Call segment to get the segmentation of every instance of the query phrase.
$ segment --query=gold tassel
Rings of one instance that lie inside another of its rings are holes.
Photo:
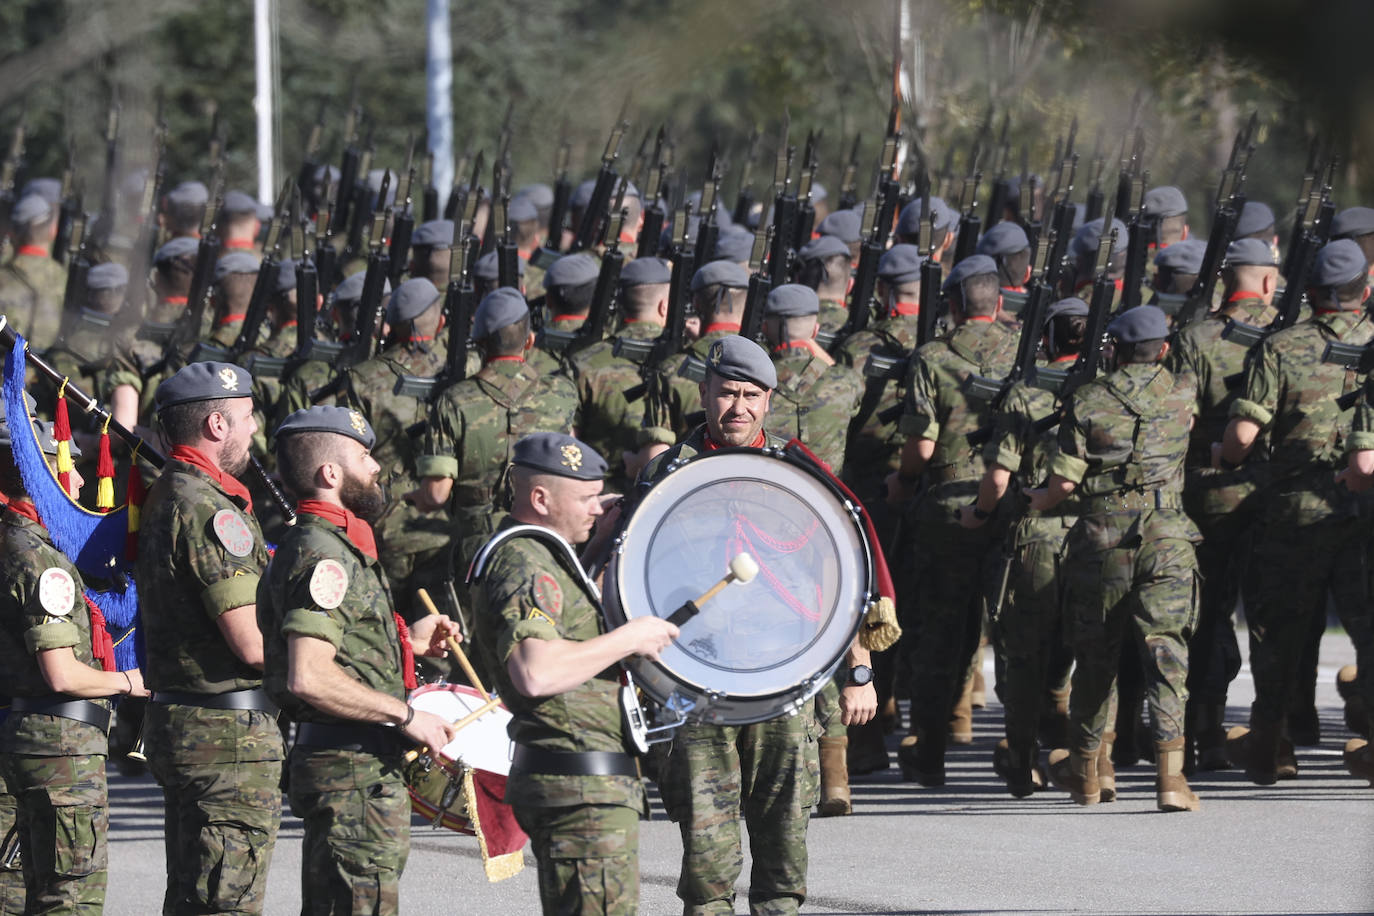
[[[870,603],[859,636],[861,645],[871,652],[883,651],[893,646],[901,636],[902,630],[898,623],[894,604],[890,598],[881,597],[875,601]]]

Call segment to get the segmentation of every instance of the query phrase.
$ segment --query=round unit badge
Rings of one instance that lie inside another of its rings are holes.
[[[252,553],[255,538],[246,523],[238,513],[229,509],[222,509],[215,514],[212,524],[215,534],[227,551],[235,557],[245,557]]]
[[[336,608],[341,604],[348,587],[348,575],[341,563],[331,559],[325,559],[316,564],[310,580],[309,587],[311,598],[321,609],[330,610]]]
[[[38,592],[40,604],[48,615],[56,617],[66,617],[72,612],[76,598],[76,585],[71,575],[62,569],[54,567],[46,570],[40,575]]]

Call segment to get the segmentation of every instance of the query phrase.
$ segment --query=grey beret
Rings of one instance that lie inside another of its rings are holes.
[[[1084,224],[1076,232],[1071,243],[1071,250],[1076,257],[1092,257],[1096,255],[1103,229],[1103,218],[1100,217]],[[1129,238],[1127,227],[1121,220],[1113,218],[1112,225],[1118,232],[1113,249],[1114,253],[1124,252],[1128,246]]]
[[[256,215],[258,211],[258,203],[255,198],[245,192],[238,190],[230,190],[224,194],[222,206],[223,212],[228,215],[244,215],[251,214]]]
[[[1168,318],[1162,309],[1152,305],[1142,305],[1127,310],[1119,315],[1108,324],[1107,332],[1120,341],[1126,343],[1135,343],[1143,341],[1164,339],[1169,335]]]
[[[995,261],[987,255],[975,254],[965,258],[953,267],[942,288],[946,291],[960,285],[968,279],[977,276],[998,274],[998,269]]]
[[[750,382],[770,391],[777,386],[776,370],[766,351],[755,342],[739,335],[727,335],[713,342],[708,350],[706,361],[707,369],[723,379]]]
[[[167,407],[190,402],[226,398],[252,397],[252,377],[245,369],[230,363],[208,361],[189,364],[161,383],[155,392],[155,410],[160,411]]]
[[[347,277],[335,290],[334,297],[335,302],[348,302],[356,300],[361,297],[366,276],[366,270],[361,270]],[[392,290],[389,279],[384,279],[383,294],[389,294]]]
[[[376,439],[375,432],[365,417],[358,411],[343,406],[314,406],[309,408],[298,410],[288,416],[277,428],[275,434],[279,439],[283,436],[300,433],[315,432],[331,433],[345,436],[358,442],[369,450],[374,446]]]
[[[691,289],[694,293],[709,286],[721,286],[738,289],[749,288],[749,271],[735,260],[717,260],[709,262],[696,271],[691,280]]]
[[[1172,217],[1186,214],[1188,209],[1186,199],[1179,188],[1172,186],[1160,186],[1147,191],[1144,198],[1144,212],[1148,215],[1154,217]]]
[[[1185,239],[1169,245],[1157,254],[1154,261],[1155,265],[1180,274],[1196,274],[1201,271],[1207,245],[1205,241],[1197,239]]]
[[[86,282],[88,290],[109,290],[127,286],[128,282],[128,270],[122,265],[114,262],[110,262],[92,266],[87,273]]]
[[[510,223],[534,221],[538,219],[538,213],[535,204],[527,198],[518,196],[511,199],[508,206],[507,217]]]
[[[13,225],[21,227],[48,221],[51,217],[53,212],[53,205],[40,194],[30,193],[17,201],[12,208],[10,218]]]
[[[202,182],[192,180],[182,182],[173,188],[166,196],[169,203],[181,206],[205,206],[209,200],[209,193],[207,188]]]
[[[179,236],[169,240],[156,250],[153,257],[153,264],[160,264],[178,258],[193,257],[198,253],[199,243],[197,239],[185,236]]]
[[[741,226],[733,226],[722,229],[718,235],[712,260],[725,260],[733,262],[747,262],[751,259],[754,240],[754,234]]]
[[[893,246],[880,257],[878,264],[878,277],[888,284],[905,284],[919,279],[921,266],[924,260],[918,247],[914,244],[900,243]]]
[[[501,329],[516,323],[529,314],[528,306],[523,296],[515,288],[504,287],[494,290],[483,297],[474,314],[471,336],[475,340],[480,340]]]
[[[275,287],[275,293],[284,294],[296,289],[297,281],[296,267],[298,263],[293,259],[282,259],[279,264]]]
[[[1272,231],[1276,222],[1275,216],[1271,208],[1267,204],[1257,201],[1247,201],[1244,206],[1238,218],[1235,233],[1236,238],[1243,237],[1267,230]]]
[[[268,223],[275,217],[275,212],[273,204],[260,202],[255,205],[257,218],[264,224]]]
[[[236,251],[225,255],[218,260],[215,267],[214,277],[217,282],[231,274],[257,273],[260,266],[260,260],[257,256],[241,251]]]
[[[62,195],[62,183],[59,179],[50,177],[36,177],[26,181],[21,190],[19,195],[21,199],[32,194],[36,194],[42,197],[50,203],[55,205],[60,203]]]
[[[580,183],[574,190],[570,197],[569,202],[570,207],[577,209],[581,209],[586,207],[590,201],[596,183],[595,179],[589,179]]]
[[[828,190],[819,182],[813,180],[810,198],[813,202],[820,202],[828,199]]]
[[[848,244],[857,242],[861,239],[862,221],[862,214],[858,208],[843,210],[838,210],[827,215],[817,227],[817,232],[824,236],[833,236]]]
[[[400,321],[409,321],[422,314],[439,300],[440,293],[431,281],[421,276],[407,280],[398,286],[390,298],[387,308],[387,321],[394,323]]]
[[[314,180],[318,183],[327,180],[332,184],[340,179],[341,173],[338,167],[331,165],[321,165],[316,167],[313,176]]]
[[[620,286],[626,286],[666,284],[671,282],[672,274],[670,265],[667,260],[656,257],[635,258],[623,267],[620,277]]]
[[[899,218],[897,231],[900,236],[915,236],[919,234],[922,223],[925,219],[922,209],[922,200],[918,198],[909,203],[902,210]],[[941,232],[954,229],[958,222],[958,213],[946,204],[940,197],[932,196],[930,200],[931,211],[935,214],[935,230]]]
[[[446,219],[438,219],[422,222],[415,229],[411,240],[412,246],[420,246],[442,248],[450,248],[453,244],[455,230],[454,221]]]
[[[494,250],[479,257],[473,269],[474,277],[485,280],[499,280],[499,263],[498,252]],[[517,257],[517,276],[524,276],[526,265],[525,259]]]
[[[1002,221],[989,228],[977,244],[976,253],[996,257],[1000,257],[1024,251],[1029,248],[1029,240],[1023,228],[1015,222]]]
[[[1353,207],[1341,211],[1334,216],[1332,224],[1332,237],[1336,238],[1360,236],[1374,232],[1374,208],[1364,207]]]
[[[550,185],[542,183],[534,183],[523,187],[518,190],[512,199],[519,198],[526,198],[537,208],[547,208],[552,207],[554,200],[554,191]]]
[[[1341,239],[1327,244],[1318,252],[1313,277],[1312,285],[1326,287],[1338,287],[1350,282],[1368,271],[1368,263],[1360,246],[1351,239]]]
[[[515,443],[512,449],[512,464],[539,472],[579,480],[590,481],[603,479],[609,468],[604,458],[589,445],[569,435],[556,432],[538,432],[523,437]]]
[[[584,253],[565,255],[552,263],[544,276],[544,284],[546,288],[569,286],[579,286],[594,281],[599,274],[599,265],[593,257]]]
[[[768,294],[763,311],[766,316],[787,318],[813,316],[819,313],[819,300],[816,292],[809,287],[799,284],[786,284],[773,288]]]
[[[842,256],[848,259],[851,255],[848,245],[837,236],[821,235],[802,246],[797,253],[798,258],[803,261],[822,260]]]
[[[1227,249],[1225,257],[1225,266],[1278,266],[1278,262],[1270,245],[1261,239],[1253,238],[1240,238],[1230,244]]]
[[[1080,316],[1085,316],[1089,314],[1089,308],[1088,303],[1077,297],[1070,296],[1059,300],[1049,306],[1045,313],[1044,322],[1045,326],[1053,319],[1061,315]]]

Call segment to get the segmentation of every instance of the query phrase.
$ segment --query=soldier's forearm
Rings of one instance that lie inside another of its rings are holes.
[[[409,709],[405,701],[368,687],[349,676],[336,662],[334,646],[323,640],[305,636],[289,636],[288,641],[288,690],[310,706],[329,715],[362,722],[400,724],[406,720]]]

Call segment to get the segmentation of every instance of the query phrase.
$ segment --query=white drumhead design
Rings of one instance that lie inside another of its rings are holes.
[[[449,760],[461,762],[471,768],[480,769],[503,775],[509,775],[513,746],[506,729],[512,717],[508,710],[498,705],[462,728],[454,739],[442,749],[441,755]],[[460,720],[479,708],[484,702],[475,689],[462,685],[428,685],[415,690],[410,699],[410,705],[416,709],[434,714],[451,723]]]

